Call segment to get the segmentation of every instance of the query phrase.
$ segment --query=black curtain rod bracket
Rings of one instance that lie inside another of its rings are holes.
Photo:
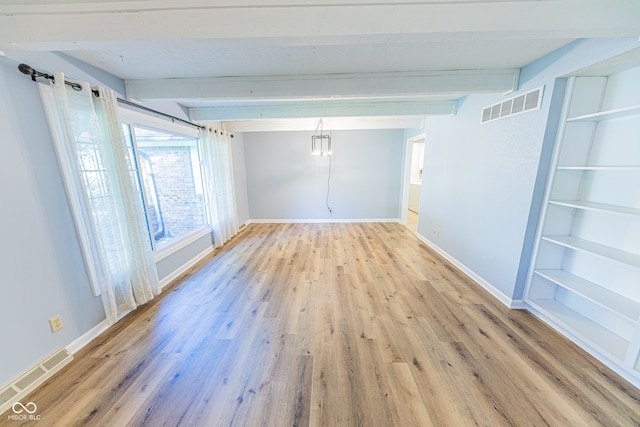
[[[36,82],[36,77],[41,77],[53,81],[55,84],[55,80],[54,76],[38,71],[34,69],[28,65],[23,63],[18,66],[20,71],[24,74],[31,76],[32,81]],[[82,85],[74,82],[70,82],[65,80],[64,84],[68,85],[77,91],[82,91]]]
[[[122,98],[117,98],[118,103],[123,104],[155,114],[163,116],[170,119],[175,122],[176,121],[201,129],[206,129],[206,127],[181,118],[152,109]],[[54,76],[35,70],[31,66],[21,63],[18,67],[19,71],[27,75],[31,76],[31,80],[35,82],[37,77],[44,78],[55,82]],[[65,80],[65,84],[68,85],[77,91],[81,91],[83,86],[78,83]],[[93,95],[98,97],[100,93],[96,90],[92,90]],[[234,135],[230,135],[232,139]]]

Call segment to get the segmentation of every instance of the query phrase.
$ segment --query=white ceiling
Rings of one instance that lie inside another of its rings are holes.
[[[537,40],[505,39],[453,34],[405,35],[400,34],[391,36],[345,36],[337,40],[324,40],[320,42],[311,38],[291,40],[281,39],[226,39],[107,42],[92,44],[89,49],[79,48],[68,53],[76,58],[103,68],[124,79],[196,78],[226,76],[274,76],[293,75],[440,70],[509,68],[519,68],[571,41],[568,37]]]
[[[400,1],[386,0],[316,0],[309,2],[290,0],[153,0],[122,1],[110,0],[0,0],[0,50],[57,50],[127,80],[128,96],[144,101],[176,101],[191,109],[192,117],[201,120],[312,117],[334,113],[338,116],[451,114],[454,101],[470,93],[517,90],[518,69],[581,37],[627,37],[640,35],[640,2],[636,0],[499,0]]]

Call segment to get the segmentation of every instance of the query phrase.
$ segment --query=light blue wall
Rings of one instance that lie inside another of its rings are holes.
[[[191,263],[194,260],[213,247],[213,237],[212,233],[208,233],[183,248],[160,260],[156,260],[156,267],[158,276],[161,281],[169,277],[184,266]],[[165,287],[169,283],[163,284]]]
[[[579,40],[522,69],[519,92],[524,92],[545,85],[542,109],[482,125],[480,119],[482,108],[516,95],[476,95],[467,97],[459,103],[458,114],[453,117],[427,117],[424,128],[427,136],[418,232],[490,284],[507,298],[517,300],[521,298],[548,168],[549,159],[557,125],[558,106],[562,99],[562,91],[556,87],[556,79],[566,74],[639,46],[638,39]]]
[[[247,179],[245,162],[244,143],[244,135],[240,133],[235,134],[231,141],[233,163],[234,181],[236,196],[236,200],[238,220],[239,224],[245,224],[250,218],[247,191]]]
[[[425,134],[425,130],[424,126],[420,128],[406,129],[404,131],[404,139],[405,141],[412,138],[416,137],[416,136]]]
[[[16,70],[19,61],[48,72],[61,70],[72,77],[106,85],[123,94],[124,86],[120,79],[56,53],[23,52],[0,58],[0,194],[2,198],[0,213],[0,326],[0,340],[7,351],[0,353],[0,387],[59,347],[65,346],[105,319],[101,301],[92,295],[36,85]],[[537,223],[537,210],[546,177],[546,164],[553,133],[547,125],[556,77],[640,45],[637,39],[619,40],[579,41],[521,70],[522,91],[546,85],[542,110],[480,126],[480,108],[507,98],[499,95],[470,96],[459,105],[459,114],[451,118],[427,118],[425,128],[427,134],[419,232],[494,286],[508,298],[519,298],[524,284],[522,272],[528,267],[529,239]],[[257,219],[399,219],[404,142],[406,138],[402,131],[334,131],[330,204],[335,209],[332,217],[325,208],[328,159],[310,157],[310,132],[245,133],[242,147],[234,146],[234,165],[241,164],[242,150],[245,154],[247,199],[239,202],[239,217]],[[158,266],[165,276],[208,244],[202,238],[193,247]],[[48,318],[61,314],[66,327],[56,334],[50,333]],[[242,181],[241,166],[236,169],[236,181]],[[432,231],[437,228],[441,234],[436,238]]]
[[[37,85],[16,69],[18,63],[8,58],[0,58],[0,128],[3,132],[0,147],[0,192],[2,199],[0,214],[0,272],[2,276],[0,290],[0,341],[5,349],[0,356],[0,387],[60,347],[65,346],[102,321],[105,317],[100,298],[93,297],[88,279],[39,95]],[[80,78],[88,78],[86,74],[72,65],[64,66],[64,61],[54,54],[32,55],[28,63],[37,69],[61,70]],[[65,327],[55,334],[51,334],[48,318],[61,314]]]
[[[84,264],[37,86],[31,79],[18,71],[17,64],[24,62],[39,70],[48,72],[63,71],[66,76],[108,86],[120,93],[124,93],[124,85],[121,79],[60,54],[37,52],[12,52],[0,58],[0,128],[3,132],[0,147],[0,259],[0,341],[5,349],[0,355],[0,388],[58,348],[66,346],[103,321],[105,317],[100,297],[93,296]],[[188,261],[212,245],[212,237],[208,235],[157,263],[160,280],[169,275]],[[62,316],[64,328],[55,334],[51,333],[48,320],[58,314]],[[180,114],[180,110],[172,109],[169,113]],[[165,112],[169,105],[163,105]]]
[[[86,81],[93,85],[100,84],[110,88],[123,96],[125,92],[124,81],[120,78],[61,53],[47,52],[27,52],[13,51],[6,53],[8,60],[16,62],[16,68],[18,63],[22,62],[39,71],[51,74],[60,71],[64,72],[66,77]],[[30,78],[18,72],[19,76],[30,81]],[[38,79],[38,81],[43,81],[43,79]]]
[[[528,215],[532,189],[537,170],[540,144],[532,143],[541,139],[544,132],[545,110],[540,110],[480,126],[480,113],[483,108],[503,99],[490,95],[468,97],[454,118],[426,118],[426,144],[418,232],[492,285],[505,295],[511,297],[519,262]]]
[[[249,208],[251,220],[343,220],[399,219],[404,143],[403,130],[380,130],[358,131],[332,131],[333,157],[312,157],[310,148],[312,132],[283,132],[245,133],[244,140]],[[331,159],[331,182],[329,204],[333,210],[332,216],[326,207],[327,183]]]

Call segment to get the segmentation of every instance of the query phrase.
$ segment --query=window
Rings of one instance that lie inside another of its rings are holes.
[[[197,131],[192,128],[137,114],[126,110],[122,115],[124,132],[129,144],[130,155],[137,167],[133,172],[137,174],[137,179],[140,184],[140,195],[144,203],[151,246],[155,249],[162,249],[201,230],[208,225],[200,163]]]

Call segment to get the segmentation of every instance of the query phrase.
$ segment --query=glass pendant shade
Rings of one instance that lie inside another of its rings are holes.
[[[331,147],[331,139],[330,135],[313,135],[312,137],[311,152],[312,156],[329,156],[332,154]]]

